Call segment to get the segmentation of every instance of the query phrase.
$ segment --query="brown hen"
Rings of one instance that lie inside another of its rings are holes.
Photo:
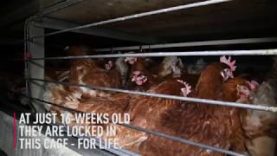
[[[121,87],[121,77],[119,71],[117,71],[115,67],[109,70],[104,69],[104,68],[99,66],[97,60],[85,59],[79,59],[77,60],[73,60],[71,63],[69,82],[75,84],[79,84],[92,86],[103,87],[112,87],[116,88]],[[100,92],[83,87],[70,87],[71,91],[75,92],[73,93],[74,96],[80,99],[82,97],[80,96],[87,98],[98,95],[101,96],[106,94],[100,94],[103,92]],[[86,55],[86,52],[82,50],[83,49],[79,46],[72,46],[68,51],[68,53],[72,56]]]
[[[177,136],[197,142],[225,149],[232,149],[238,152],[245,152],[245,148],[236,145],[236,141],[240,139],[241,135],[235,134],[238,130],[234,131],[234,129],[238,128],[242,129],[240,123],[239,113],[237,112],[237,108],[222,107],[218,107],[211,105],[183,102],[183,104],[170,107],[171,108],[161,114],[160,121],[156,121],[155,125],[156,125],[155,129],[171,135]],[[208,66],[202,72],[197,85],[195,94],[193,97],[203,98],[217,100],[236,101],[238,97],[237,94],[237,85],[244,84],[244,80],[235,80],[224,83],[224,73],[223,73],[228,66],[220,63],[216,63]],[[211,151],[212,150],[203,149],[193,146],[179,143],[153,136],[151,136],[139,147],[143,155],[170,155],[203,156],[210,155],[214,156],[219,155],[224,155],[224,154]],[[229,95],[230,90],[233,97],[226,97],[223,95]],[[233,89],[229,89],[227,86],[231,87]],[[243,133],[242,135],[242,142],[243,140]],[[158,108],[159,111],[161,108]]]
[[[247,114],[242,117],[243,125],[245,131],[248,139],[247,147],[251,156],[275,156],[277,153],[276,143],[277,133],[277,113],[263,111],[251,110],[247,110]],[[265,105],[277,107],[277,93],[276,95],[277,89],[277,57],[274,57],[274,61],[273,66],[268,76],[264,82],[258,87],[257,91],[254,95],[253,104],[260,105]]]

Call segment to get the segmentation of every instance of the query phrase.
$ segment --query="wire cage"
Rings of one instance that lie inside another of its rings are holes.
[[[92,89],[138,95],[185,101],[213,105],[234,107],[272,112],[277,112],[277,107],[268,106],[265,104],[255,105],[204,99],[177,96],[134,91],[116,88],[110,88],[98,86],[89,86],[81,84],[72,84],[63,82],[44,80],[45,60],[60,60],[83,59],[111,58],[128,57],[155,57],[178,56],[186,57],[187,56],[214,56],[227,55],[242,56],[265,55],[271,56],[273,55],[277,55],[277,49],[247,50],[225,50],[191,51],[190,52],[161,50],[163,49],[189,47],[198,46],[221,45],[248,44],[255,44],[276,42],[277,38],[246,38],[242,39],[220,40],[170,43],[162,44],[152,44],[132,46],[99,48],[94,51],[100,52],[119,51],[126,51],[144,49],[159,49],[155,52],[139,53],[104,54],[77,56],[49,57],[45,57],[45,38],[59,34],[69,32],[80,32],[84,34],[90,34],[90,32],[87,28],[104,26],[106,24],[110,24],[118,22],[124,22],[133,19],[141,18],[183,10],[227,2],[232,0],[209,0],[187,4],[161,9],[140,13],[125,16],[92,23],[81,25],[69,25],[68,28],[61,27],[60,23],[56,21],[56,25],[54,27],[63,29],[48,33],[44,30],[47,29],[41,23],[41,21],[47,21],[47,15],[54,12],[83,2],[83,0],[68,0],[49,8],[26,20],[25,27],[25,73],[27,93],[26,97],[30,98],[32,105],[36,111],[43,112],[44,109],[42,103],[46,103],[52,105],[59,106],[59,105],[46,101],[42,100],[43,89],[44,83],[50,83],[89,88]],[[126,127],[147,133],[156,136],[183,143],[218,152],[229,155],[239,156],[243,154],[191,141],[180,137],[172,136],[167,134],[130,125],[123,125]],[[111,152],[120,155],[135,155],[127,151],[111,149]]]

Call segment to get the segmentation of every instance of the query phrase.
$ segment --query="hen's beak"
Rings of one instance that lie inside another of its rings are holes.
[[[231,70],[229,73],[229,77],[232,78],[234,78],[233,72]]]

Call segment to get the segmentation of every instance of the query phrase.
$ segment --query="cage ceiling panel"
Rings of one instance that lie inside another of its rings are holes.
[[[251,37],[266,36],[270,36],[277,35],[271,32],[276,32],[277,22],[275,19],[277,14],[277,2],[272,0],[235,0],[231,1],[192,8],[140,18],[103,25],[99,27],[128,33],[143,36],[150,36],[162,41],[176,41],[227,38]],[[195,0],[143,0],[139,1],[135,0],[108,0],[104,1],[100,0],[91,0],[89,1],[84,1],[80,3],[49,15],[51,17],[82,24],[101,21],[124,16],[175,6],[200,2]]]

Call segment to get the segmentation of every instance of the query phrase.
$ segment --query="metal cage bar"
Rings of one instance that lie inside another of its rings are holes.
[[[224,45],[244,44],[262,43],[266,43],[277,42],[277,38],[275,37],[269,37],[265,38],[249,38],[239,39],[221,40],[202,41],[192,42],[187,42],[173,43],[161,44],[147,45],[129,46],[123,47],[119,47],[105,48],[95,49],[95,51],[100,52],[105,52],[113,50],[114,51],[125,51],[132,50],[149,49],[153,49],[172,48],[186,47],[203,46]]]
[[[25,51],[24,49],[25,71],[25,77],[28,78],[32,77],[32,78],[36,77],[37,78],[44,78],[44,68],[42,68],[44,65],[45,60],[29,60],[28,57],[44,57],[44,38],[37,38],[32,41],[34,42],[26,41],[24,45]],[[37,34],[44,34],[44,28],[39,28],[34,26],[35,22],[31,20],[26,20],[25,25],[25,32],[24,36],[25,40],[29,40],[27,39]],[[40,86],[39,85],[26,82],[27,94],[33,97],[42,97],[42,90]],[[31,104],[33,111],[43,112],[44,108],[38,106],[41,106],[39,105]],[[41,86],[44,82],[40,82]]]
[[[165,13],[187,9],[203,6],[205,6],[215,4],[232,1],[233,0],[208,0],[201,2],[197,2],[189,4],[181,5],[173,7],[166,8],[152,11],[135,14],[121,17],[116,18],[98,22],[87,24],[84,25],[71,28],[69,28],[57,31],[45,34],[46,35],[40,35],[32,37],[33,38],[47,37],[50,36],[58,34],[76,30],[87,28],[95,26],[98,26],[112,23],[124,21],[128,20],[133,19],[155,15]]]
[[[202,148],[225,154],[227,154],[233,156],[245,156],[245,155],[235,152],[212,146],[200,143],[199,143],[182,138],[170,135],[160,132],[142,128],[136,126],[125,124],[117,124],[131,129],[132,129],[150,134],[156,136],[168,139],[174,141],[194,146],[201,148]],[[81,111],[75,110],[71,108],[66,107],[47,101],[25,95],[25,97],[26,97],[39,102],[38,104],[43,104],[43,103],[54,106],[59,107],[66,110],[75,112],[80,113],[86,113]]]
[[[133,53],[115,54],[111,54],[91,55],[74,56],[54,57],[42,57],[32,58],[29,60],[59,60],[64,59],[62,60],[73,59],[83,59],[94,58],[92,59],[99,58],[109,58],[128,57],[158,57],[177,56],[211,56],[230,55],[236,55],[234,56],[240,55],[238,56],[247,55],[247,56],[254,55],[277,55],[277,49],[266,49],[264,50],[235,50],[215,51],[203,51],[183,52],[162,52],[142,53]]]
[[[153,57],[176,56],[207,56],[230,55],[277,55],[277,49],[271,49],[269,50],[251,50],[243,51],[245,50],[233,51],[211,51],[189,52],[165,52],[147,53],[125,54],[90,55],[83,56],[51,57],[35,57],[26,61],[28,65],[30,61],[47,60],[70,59],[104,58],[129,57]],[[42,83],[59,83],[65,85],[72,85],[82,87],[86,87],[92,89],[96,89],[131,94],[161,98],[201,103],[225,106],[259,110],[273,112],[277,112],[277,107],[274,107],[262,105],[254,105],[244,104],[232,102],[227,102],[212,100],[184,97],[160,94],[156,94],[144,92],[140,92],[120,89],[102,87],[98,87],[76,84],[71,84],[62,82],[45,80],[28,76],[26,80],[28,86],[32,86],[31,81],[39,81]],[[58,34],[86,28],[108,24],[118,22],[165,13],[187,9],[197,7],[204,6],[226,2],[232,1],[230,0],[207,0],[205,1],[188,4],[152,11],[131,15],[83,25],[65,29],[41,35],[29,35],[30,31],[26,31],[25,36],[26,34],[25,42],[33,41],[37,38],[42,38]],[[134,50],[142,48],[149,49],[169,48],[180,47],[198,46],[209,45],[216,45],[248,43],[273,42],[277,41],[277,38],[264,38],[262,39],[252,39],[230,40],[211,41],[201,42],[192,42],[182,43],[150,45],[126,47],[113,48],[113,50]],[[218,152],[236,156],[242,156],[242,154],[203,144],[195,142],[178,137],[173,136],[162,133],[144,129],[130,125],[122,125],[129,128],[141,131],[157,136],[165,138],[182,143],[183,143]],[[41,17],[54,11],[55,11],[71,5],[63,5],[54,9],[42,12],[36,16],[29,19],[31,22],[38,17]],[[34,104],[42,104],[44,103],[53,104],[36,97],[30,96],[29,93],[29,98],[37,102]],[[97,51],[110,51],[110,48],[104,48],[102,49],[97,49]],[[73,0],[73,4],[81,2],[83,0]],[[25,49],[25,53],[28,52],[28,42]],[[31,72],[35,71],[27,70]],[[31,68],[27,66],[26,68]],[[30,92],[32,89],[30,87]]]
[[[176,100],[185,101],[190,102],[207,104],[214,105],[226,106],[231,107],[235,107],[247,109],[252,109],[256,110],[273,112],[277,112],[277,107],[267,106],[265,104],[261,105],[255,105],[247,104],[232,102],[226,102],[222,101],[214,100],[203,99],[186,97],[170,95],[162,94],[150,93],[146,92],[142,92],[127,90],[114,88],[102,87],[97,86],[93,86],[78,84],[69,83],[56,81],[45,80],[32,78],[26,80],[35,81],[50,83],[62,84],[63,85],[72,86],[85,87],[90,89],[94,89],[106,91],[118,92],[122,93],[138,95],[154,97],[161,98]]]

